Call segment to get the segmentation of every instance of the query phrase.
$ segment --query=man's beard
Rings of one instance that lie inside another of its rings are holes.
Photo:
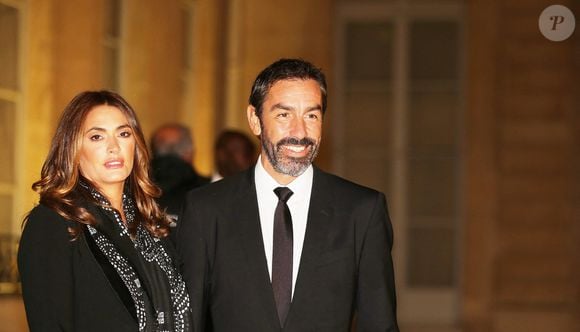
[[[307,137],[300,139],[293,137],[286,137],[277,142],[275,145],[263,131],[261,137],[261,144],[271,165],[279,173],[295,177],[299,176],[311,165],[319,150],[319,146],[314,139]],[[284,145],[303,146],[310,151],[305,157],[298,158],[286,156],[282,148]]]

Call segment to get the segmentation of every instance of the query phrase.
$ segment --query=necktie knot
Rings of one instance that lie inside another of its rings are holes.
[[[285,203],[287,202],[289,198],[293,195],[293,193],[289,188],[285,187],[278,187],[274,189],[275,194],[278,196],[279,200]]]

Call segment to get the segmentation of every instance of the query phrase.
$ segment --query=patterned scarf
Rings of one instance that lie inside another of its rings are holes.
[[[172,258],[162,244],[160,239],[153,236],[141,224],[137,225],[135,238],[131,238],[127,229],[119,213],[102,194],[90,186],[81,182],[82,187],[88,190],[100,207],[114,222],[105,221],[94,226],[87,227],[97,246],[108,260],[120,277],[130,294],[135,306],[139,331],[148,331],[163,332],[168,331],[185,332],[191,330],[190,300],[182,276],[178,273]],[[128,224],[135,222],[135,207],[133,199],[125,192],[122,199],[123,211]]]

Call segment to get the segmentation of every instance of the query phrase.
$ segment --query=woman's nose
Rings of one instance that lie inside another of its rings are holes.
[[[119,145],[116,139],[114,138],[113,138],[109,140],[107,150],[110,153],[114,153],[119,151]]]

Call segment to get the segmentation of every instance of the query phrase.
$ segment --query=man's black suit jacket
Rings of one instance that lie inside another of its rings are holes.
[[[184,277],[188,287],[193,309],[194,331],[199,332],[212,330],[217,332],[324,331],[334,332],[349,331],[356,311],[356,332],[375,331],[397,331],[394,276],[391,254],[393,234],[383,194],[329,174],[314,167],[313,184],[306,231],[300,265],[291,306],[284,328],[280,327],[264,251],[254,178],[254,168],[243,173],[192,191],[188,194],[180,220],[177,237]]]

